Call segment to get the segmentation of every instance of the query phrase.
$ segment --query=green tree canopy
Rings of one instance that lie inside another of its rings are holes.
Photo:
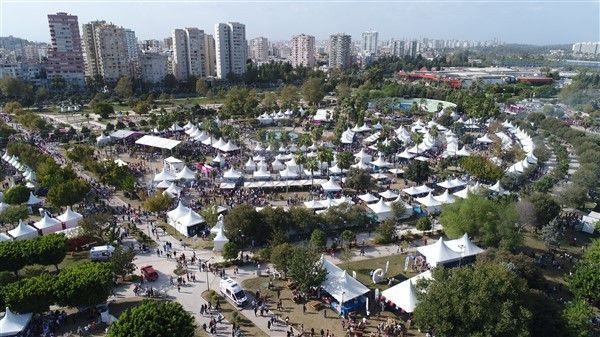
[[[326,246],[327,242],[327,238],[326,233],[319,229],[315,229],[311,234],[310,242],[311,246],[318,250],[323,250]]]
[[[82,307],[89,306],[104,302],[109,297],[112,287],[112,267],[110,263],[97,263],[88,262],[63,269],[56,278],[55,283],[55,291],[57,303],[62,306],[77,307]]]
[[[600,306],[600,277],[600,239],[595,239],[588,247],[584,255],[575,266],[575,271],[567,280],[569,288],[578,298],[588,301],[595,306]]]
[[[226,235],[231,241],[242,244],[246,244],[253,240],[257,243],[264,243],[269,239],[268,232],[268,228],[261,214],[255,210],[255,208],[247,204],[242,204],[232,208],[224,218],[224,226]]]
[[[29,199],[30,191],[28,188],[23,185],[16,185],[5,192],[4,197],[5,202],[9,204],[14,205],[20,204],[25,202]]]
[[[310,104],[314,106],[318,106],[318,105],[325,96],[325,91],[323,87],[322,81],[320,78],[312,77],[305,81],[303,85],[301,90],[304,98]]]
[[[130,98],[133,94],[133,84],[131,78],[128,76],[122,76],[118,81],[115,87],[115,93],[121,97],[121,98],[126,99]]]
[[[136,267],[133,261],[135,258],[135,251],[131,249],[124,249],[122,246],[118,245],[115,249],[111,257],[110,261],[113,273],[118,276],[123,277],[133,273],[135,271]]]
[[[238,258],[240,252],[239,247],[235,243],[230,241],[224,244],[222,252],[222,257],[227,261],[234,260]]]
[[[166,211],[170,206],[171,208],[172,200],[167,194],[158,193],[153,196],[148,198],[144,202],[144,209],[150,212],[156,212],[158,213]]]
[[[533,205],[534,205],[536,217],[536,225],[540,228],[546,225],[560,214],[561,207],[554,199],[551,195],[547,194],[540,193],[536,193],[529,198]]]
[[[277,270],[287,275],[290,260],[293,252],[294,246],[288,243],[282,243],[272,248],[270,256],[270,261],[274,266]]]
[[[174,336],[185,337],[193,337],[195,329],[194,319],[178,302],[166,301],[147,300],[140,305],[127,310],[120,316],[118,321],[110,325],[107,337],[145,337],[149,336],[158,337],[170,337]]]
[[[56,207],[69,206],[81,202],[85,198],[86,194],[90,191],[90,187],[88,183],[81,179],[74,179],[51,186],[47,193],[46,200]]]
[[[320,261],[320,256],[317,251],[307,247],[302,246],[298,246],[294,248],[289,261],[288,274],[294,281],[297,285],[299,290],[305,293],[309,292],[313,288],[318,287],[326,280],[327,272],[323,267]]]
[[[30,241],[31,249],[35,251],[35,257],[32,262],[42,265],[54,265],[58,271],[58,264],[63,261],[67,253],[67,240],[64,234],[51,233],[40,237]]]
[[[49,310],[49,306],[54,304],[53,287],[53,278],[48,274],[41,274],[43,275],[23,279],[14,283],[7,284],[2,292],[4,296],[4,300],[7,306],[12,310],[18,313],[43,313]]]
[[[355,168],[351,168],[348,172],[346,180],[346,186],[350,188],[354,189],[358,191],[366,191],[372,188],[373,184],[370,174],[366,171],[361,169]]]
[[[7,223],[15,223],[22,219],[28,218],[29,214],[28,209],[26,205],[11,205],[0,214],[0,221]]]
[[[420,184],[426,181],[431,173],[430,168],[428,163],[416,160],[413,160],[408,166],[405,173],[406,178],[419,184]]]

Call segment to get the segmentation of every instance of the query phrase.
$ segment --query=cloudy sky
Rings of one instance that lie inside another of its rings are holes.
[[[47,0],[0,0],[2,10],[0,20],[0,36],[13,35],[37,41],[49,41],[46,14],[64,11],[78,16],[80,24],[99,18],[135,30],[139,39],[162,38],[169,36],[172,29],[178,27],[197,27],[212,33],[216,22],[236,21],[246,24],[247,38],[264,36],[272,40],[285,40],[298,33],[312,34],[318,39],[326,39],[330,33],[345,32],[358,39],[361,32],[373,28],[379,32],[380,40],[391,38],[430,38],[488,40],[495,38],[505,42],[541,44],[569,43],[579,41],[600,41],[600,0],[462,0],[324,0],[320,1],[304,0],[216,0],[146,0],[78,0],[57,1]]]

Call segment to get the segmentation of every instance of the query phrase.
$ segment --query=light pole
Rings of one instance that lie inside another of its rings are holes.
[[[342,291],[342,293],[340,305],[340,315],[341,313],[343,317],[343,310],[344,296],[346,292],[347,291]]]
[[[210,288],[210,285],[208,275],[208,262],[214,258],[215,257],[211,257],[205,261],[206,265],[205,269],[206,275],[206,279],[207,289],[209,292]]]
[[[462,244],[458,245],[459,249],[460,247],[460,252],[459,267],[460,269],[462,261],[463,253],[465,246]]]

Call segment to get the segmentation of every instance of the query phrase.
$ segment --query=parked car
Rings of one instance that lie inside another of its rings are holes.
[[[142,267],[141,268],[141,272],[145,280],[149,281],[153,281],[157,280],[159,276],[156,270],[150,265]]]

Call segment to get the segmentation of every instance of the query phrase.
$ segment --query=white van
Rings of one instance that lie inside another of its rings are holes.
[[[90,257],[91,261],[106,261],[110,259],[114,253],[115,247],[114,247],[110,245],[106,245],[104,246],[100,246],[92,247],[90,250]]]
[[[220,282],[220,292],[227,298],[239,306],[243,306],[247,302],[247,298],[244,290],[240,287],[238,283],[231,278],[225,277]]]

